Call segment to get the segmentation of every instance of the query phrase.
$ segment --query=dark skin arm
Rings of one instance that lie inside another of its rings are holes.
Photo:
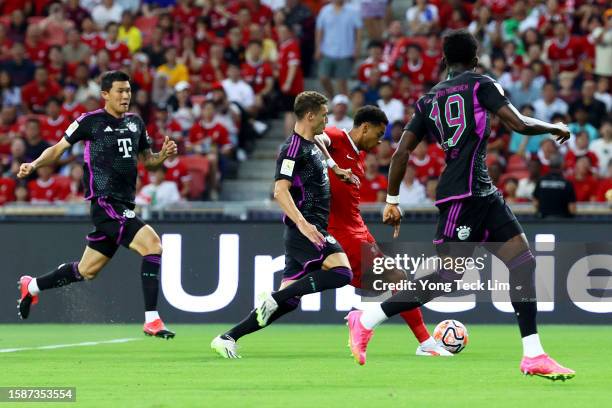
[[[539,135],[549,133],[555,135],[557,142],[562,143],[569,139],[570,135],[569,129],[565,124],[560,122],[553,124],[548,123],[537,119],[522,115],[518,111],[513,105],[509,104],[502,107],[498,110],[496,114],[500,119],[505,127],[522,134],[527,135]]]
[[[421,139],[417,135],[410,131],[404,131],[400,140],[399,145],[391,159],[388,177],[388,195],[395,196],[399,195],[399,187],[405,173],[407,164],[411,153],[419,143]],[[387,203],[383,213],[383,223],[394,226],[393,238],[397,238],[399,234],[401,218],[402,214],[399,205]]]

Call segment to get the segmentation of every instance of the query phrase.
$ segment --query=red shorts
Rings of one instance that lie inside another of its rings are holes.
[[[356,288],[361,288],[362,284],[361,280],[362,274],[362,268],[367,268],[371,266],[375,257],[384,256],[378,247],[375,238],[371,235],[369,231],[363,233],[351,234],[344,233],[340,234],[331,232],[340,244],[345,252],[349,260],[353,274],[353,278],[350,285]],[[364,246],[370,246],[368,251]],[[364,256],[362,259],[362,251],[364,251]]]

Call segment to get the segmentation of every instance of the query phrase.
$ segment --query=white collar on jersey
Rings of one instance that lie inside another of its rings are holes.
[[[360,152],[359,150],[353,141],[348,133],[345,129],[342,129],[342,130],[348,139],[353,148],[358,155]]]

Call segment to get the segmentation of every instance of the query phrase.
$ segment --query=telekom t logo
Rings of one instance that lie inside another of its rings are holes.
[[[123,153],[123,158],[129,158],[131,157],[132,147],[131,145],[132,143],[130,138],[123,138],[117,140],[119,148],[119,152]]]

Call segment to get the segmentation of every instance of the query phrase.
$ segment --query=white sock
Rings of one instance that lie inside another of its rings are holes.
[[[428,347],[435,347],[437,343],[436,342],[433,337],[430,336],[428,339],[420,343],[421,346]]]
[[[523,350],[523,355],[527,357],[535,357],[545,353],[542,346],[540,342],[539,336],[537,333],[522,338]]]
[[[28,287],[28,289],[29,293],[33,296],[37,296],[40,292],[40,290],[37,284],[37,280],[38,279],[34,278],[29,282]]]
[[[145,323],[149,323],[154,321],[160,318],[158,312],[156,311],[145,311]]]
[[[363,311],[363,312],[360,318],[360,322],[365,328],[369,330],[374,329],[378,325],[389,318],[386,314],[385,314],[380,305],[377,306],[367,310]]]

